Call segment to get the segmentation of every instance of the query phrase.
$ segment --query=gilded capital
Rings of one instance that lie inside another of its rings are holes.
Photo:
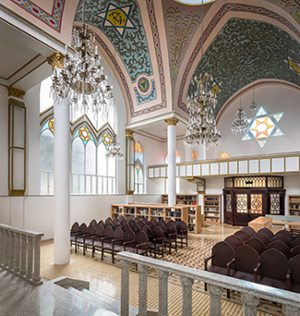
[[[168,126],[171,125],[176,125],[177,124],[179,120],[177,118],[173,117],[171,118],[169,118],[164,120],[165,122]]]
[[[133,131],[129,129],[125,129],[126,136],[127,135],[128,135],[132,136],[134,132],[135,131]]]
[[[11,87],[7,87],[8,91],[8,96],[17,97],[15,98],[23,99],[23,97],[26,93],[25,91],[15,88]]]
[[[61,52],[57,51],[54,54],[49,57],[46,58],[47,62],[51,65],[52,69],[53,71],[55,67],[59,68],[63,68],[64,64],[64,56]]]

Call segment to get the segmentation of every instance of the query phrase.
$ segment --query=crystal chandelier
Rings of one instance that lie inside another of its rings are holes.
[[[253,82],[253,99],[251,104],[250,104],[249,108],[252,112],[256,112],[258,109],[258,105],[255,100],[255,96],[254,83],[254,79]]]
[[[51,93],[55,101],[60,103],[67,99],[77,112],[79,109],[85,113],[91,109],[96,121],[98,117],[98,114],[102,114],[103,119],[107,119],[108,113],[113,103],[113,99],[112,86],[108,85],[107,80],[107,76],[105,76],[100,62],[101,58],[98,54],[98,47],[94,44],[95,36],[88,28],[85,24],[85,1],[83,1],[82,14],[82,28],[74,28],[71,41],[71,45],[72,49],[68,51],[67,46],[64,61],[64,67],[60,72],[55,67],[52,79]]]
[[[193,77],[191,84],[193,91],[188,99],[187,108],[189,112],[189,120],[184,140],[184,144],[187,146],[196,146],[205,144],[208,149],[219,145],[221,136],[216,126],[214,115],[214,110],[217,103],[216,94],[211,91],[210,87],[212,86],[213,80],[212,75],[205,73],[203,77]]]
[[[117,135],[115,133],[112,137],[112,142],[105,154],[106,157],[109,158],[116,158],[123,159],[124,157],[124,155],[122,151],[121,152],[120,144],[117,139]]]
[[[246,113],[244,108],[242,108],[241,103],[241,92],[240,94],[240,107],[239,107],[235,116],[234,120],[231,125],[231,129],[232,133],[237,135],[238,134],[245,133],[247,130],[249,126],[249,122],[246,116]]]

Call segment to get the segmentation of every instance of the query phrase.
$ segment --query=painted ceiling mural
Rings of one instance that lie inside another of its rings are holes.
[[[222,90],[218,95],[218,104],[215,112],[216,116],[225,102],[241,88],[252,82],[254,80],[271,78],[284,80],[300,86],[300,69],[294,61],[299,59],[300,44],[288,34],[282,30],[272,25],[262,22],[250,20],[231,19],[226,24],[206,51],[201,61],[195,70],[194,75],[199,75],[202,68],[207,72],[212,73],[217,83],[222,83]],[[293,61],[287,60],[287,56]],[[188,94],[192,91],[189,89]]]
[[[125,66],[127,70],[132,82],[136,82],[137,78],[142,74],[149,76],[153,74],[151,62],[146,37],[141,18],[139,6],[135,0],[115,0],[111,1],[101,0],[87,0],[85,6],[85,17],[87,22],[102,31],[107,36],[114,46]],[[79,5],[75,18],[75,21],[82,22],[82,5]]]
[[[300,0],[268,0],[268,1],[276,4],[279,6],[288,13],[300,24]]]

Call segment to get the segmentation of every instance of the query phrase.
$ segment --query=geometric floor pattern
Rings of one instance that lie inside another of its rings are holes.
[[[100,259],[100,254],[96,254],[95,258],[91,258],[91,253],[89,250],[84,257],[81,250],[76,254],[72,251],[70,264],[58,266],[52,264],[53,256],[53,241],[44,241],[41,247],[41,275],[44,280],[50,280],[62,276],[66,276],[81,279],[90,282],[90,287],[101,291],[120,300],[121,274],[120,266],[117,259],[115,265],[111,264],[111,255],[106,255],[103,262]],[[189,246],[182,249],[178,248],[178,252],[173,251],[172,255],[166,255],[163,260],[199,269],[203,269],[203,260],[210,255],[212,246],[219,240],[214,239],[198,237],[191,236],[189,239]],[[174,275],[169,276],[168,292],[169,300],[168,298],[169,315],[173,316],[182,315],[181,308],[181,288],[179,278]],[[209,315],[209,297],[203,288],[203,284],[195,282],[193,289],[193,315]],[[230,316],[243,315],[241,300],[239,293],[232,293],[230,301],[227,298],[224,290],[222,302],[222,315]],[[155,270],[150,268],[148,278],[148,308],[154,309],[158,309],[158,282]],[[130,271],[130,304],[134,306],[138,306],[138,274],[133,264]],[[258,307],[258,311],[257,315],[261,316],[276,315],[284,315],[280,312],[281,307],[271,303],[261,301]]]

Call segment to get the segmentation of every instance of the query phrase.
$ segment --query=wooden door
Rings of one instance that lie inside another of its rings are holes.
[[[234,193],[230,191],[225,191],[224,189],[224,222],[231,225],[234,225],[233,216],[234,207],[233,206],[233,201]]]

